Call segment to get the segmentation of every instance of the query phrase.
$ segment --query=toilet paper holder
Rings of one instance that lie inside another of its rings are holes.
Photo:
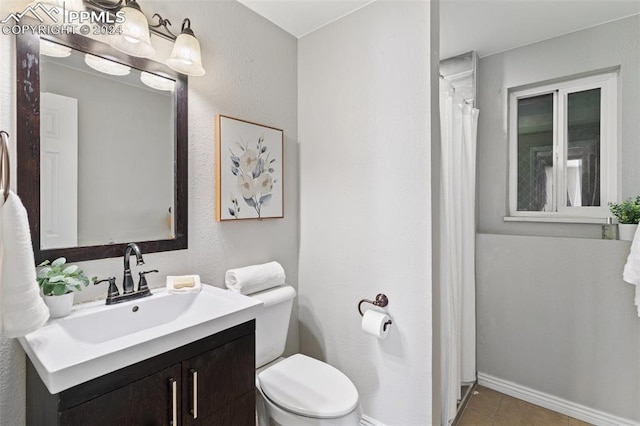
[[[364,316],[364,313],[362,311],[362,303],[369,303],[375,306],[382,307],[386,307],[389,302],[387,296],[381,293],[376,295],[375,300],[371,300],[363,299],[358,303],[358,310],[361,316]],[[392,320],[388,320],[388,321],[384,323],[383,328],[385,331],[388,326],[392,324]]]

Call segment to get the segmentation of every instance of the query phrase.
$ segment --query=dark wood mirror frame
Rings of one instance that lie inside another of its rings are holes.
[[[63,44],[76,50],[114,60],[137,69],[168,76],[176,81],[174,95],[175,109],[174,179],[175,239],[148,241],[136,241],[143,253],[157,252],[184,249],[188,247],[188,159],[188,85],[186,76],[175,72],[163,64],[153,61],[128,56],[119,52],[105,44],[80,35],[69,34],[52,36],[41,36],[24,32],[16,36],[16,84],[17,108],[17,191],[28,213],[34,254],[36,263],[63,256],[70,262],[123,256],[127,242],[117,244],[41,250],[40,239],[40,45],[40,38]],[[117,202],[117,200],[105,200],[105,202]]]

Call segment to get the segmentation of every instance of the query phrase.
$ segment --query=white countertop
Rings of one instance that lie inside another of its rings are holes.
[[[152,296],[109,306],[104,305],[104,301],[86,303],[74,306],[73,312],[67,317],[49,320],[42,328],[18,340],[23,347],[50,393],[54,394],[79,384],[217,333],[255,318],[262,309],[262,303],[256,299],[208,285],[202,285],[202,290],[198,293],[168,294],[165,288],[152,290]],[[140,308],[133,311],[134,305]]]

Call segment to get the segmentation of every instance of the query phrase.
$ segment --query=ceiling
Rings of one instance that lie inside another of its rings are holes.
[[[472,50],[482,57],[572,32],[599,24],[635,14],[640,13],[640,0],[441,0],[440,44],[441,50],[440,55],[441,59],[451,57]]]
[[[302,37],[373,2],[375,0],[237,0],[283,29],[298,38]]]
[[[440,21],[441,58],[448,58],[472,50],[482,57],[631,15],[640,13],[640,0],[440,0]],[[369,4],[375,0],[238,0],[298,39]]]

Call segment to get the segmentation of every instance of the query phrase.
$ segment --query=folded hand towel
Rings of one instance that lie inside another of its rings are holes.
[[[640,316],[640,225],[635,233],[628,258],[623,271],[623,280],[636,286],[635,293],[635,304],[638,310],[638,316]]]
[[[3,257],[0,284],[0,291],[2,292],[1,307],[4,335],[8,337],[18,337],[23,336],[41,327],[49,319],[49,311],[41,297],[37,282],[33,251],[27,213],[22,203],[16,194],[11,191],[2,209],[2,215],[0,219],[2,230]]]
[[[183,276],[167,276],[166,282],[167,288],[168,293],[180,293],[199,292],[201,289],[200,275],[185,275]]]
[[[244,294],[250,294],[254,293],[284,284],[286,276],[283,267],[277,262],[273,261],[268,263],[240,268],[227,270],[225,277],[225,285],[232,291]]]

